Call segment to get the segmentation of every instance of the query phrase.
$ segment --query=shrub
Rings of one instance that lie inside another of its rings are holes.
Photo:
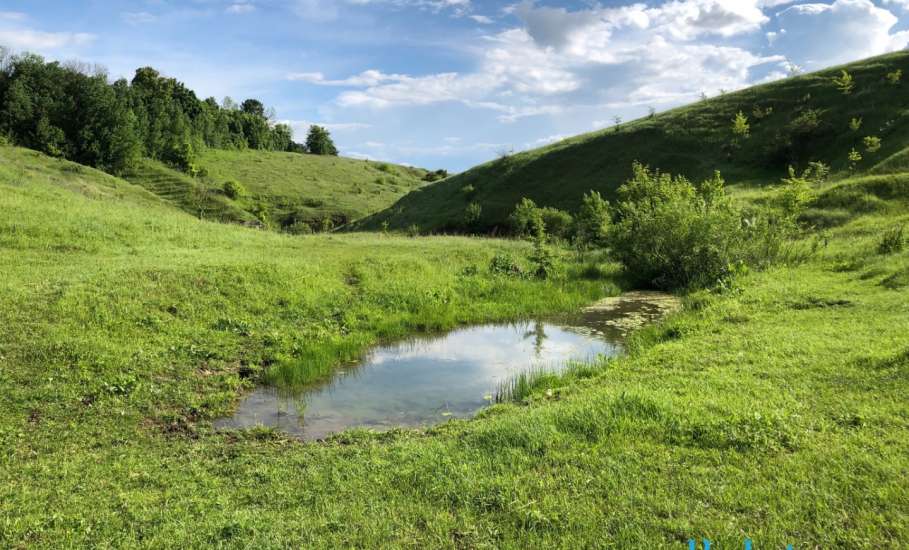
[[[242,184],[234,180],[230,180],[225,182],[223,186],[223,190],[226,196],[234,200],[238,199],[246,195],[246,190]]]
[[[854,117],[850,120],[849,127],[853,132],[858,132],[861,128],[863,124],[863,119],[860,117]]]
[[[848,155],[847,159],[849,163],[849,167],[851,172],[855,171],[857,167],[857,164],[863,160],[862,155],[853,147]]]
[[[461,192],[466,196],[468,197],[472,197],[475,193],[476,191],[475,187],[471,184],[467,184],[461,188]]]
[[[515,234],[522,237],[535,235],[545,232],[545,224],[543,220],[542,212],[530,198],[523,198],[516,206],[514,212],[509,216],[509,221]]]
[[[732,121],[732,130],[736,143],[740,138],[747,139],[750,135],[750,125],[747,116],[740,110]]]
[[[872,154],[880,150],[882,145],[881,139],[876,136],[866,136],[863,140],[864,145],[867,153]]]
[[[814,170],[810,167],[799,176],[791,165],[789,171],[789,177],[783,179],[781,185],[777,188],[773,201],[782,211],[786,218],[793,220],[803,214],[807,206],[814,200],[815,196],[811,183],[816,180]],[[822,171],[827,167],[820,163]]]
[[[769,224],[756,219],[743,224],[743,214],[726,194],[720,173],[696,186],[684,178],[652,171],[637,162],[633,170],[633,178],[619,189],[619,202],[614,212],[615,222],[608,235],[614,256],[623,264],[627,273],[642,283],[665,289],[691,288],[715,285],[738,273],[746,264],[775,253],[775,243],[766,241],[778,239]]]
[[[464,223],[469,227],[474,227],[479,224],[482,214],[482,207],[479,203],[471,202],[467,207],[464,214]]]
[[[567,238],[571,232],[573,224],[573,217],[567,212],[551,207],[540,208],[540,215],[542,219],[544,228],[550,236],[560,238]]]
[[[892,85],[897,85],[900,83],[902,75],[902,69],[897,69],[896,71],[888,73],[886,78],[888,82]]]
[[[575,242],[581,248],[602,245],[605,241],[611,221],[611,217],[609,204],[597,191],[591,191],[583,197],[582,204],[576,216],[575,225]]]
[[[523,269],[512,256],[504,253],[497,253],[492,259],[489,266],[490,273],[494,275],[500,275],[514,277],[522,277],[526,274]]]
[[[901,226],[892,228],[884,233],[877,247],[877,252],[882,255],[887,255],[902,251],[905,243],[904,230],[904,226]]]
[[[843,95],[850,95],[853,91],[855,87],[855,81],[851,74],[844,70],[842,70],[839,76],[833,78],[834,84]]]
[[[414,238],[420,236],[421,232],[420,227],[416,224],[412,224],[407,228],[406,232],[408,236]]]
[[[533,275],[538,278],[543,279],[548,279],[555,273],[556,269],[555,255],[546,243],[545,235],[539,233],[534,239],[534,247],[529,259],[533,268]]]

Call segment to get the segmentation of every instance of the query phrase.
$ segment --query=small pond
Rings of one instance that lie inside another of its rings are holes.
[[[244,399],[234,416],[216,422],[215,427],[223,429],[268,426],[307,440],[321,439],[333,433],[356,427],[383,430],[399,427],[426,426],[453,418],[469,418],[493,401],[499,385],[516,375],[538,367],[558,371],[572,361],[582,361],[621,353],[624,340],[631,330],[655,320],[678,307],[677,299],[663,294],[639,292],[601,301],[574,316],[556,319],[472,326],[436,336],[415,338],[405,342],[373,348],[358,365],[337,370],[332,380],[317,384],[291,395],[272,387],[260,387]]]

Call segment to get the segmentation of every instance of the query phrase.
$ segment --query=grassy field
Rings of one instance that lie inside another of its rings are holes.
[[[384,221],[395,230],[415,225],[425,232],[466,231],[465,213],[469,204],[478,203],[482,209],[480,220],[469,227],[471,231],[507,230],[507,217],[524,196],[540,204],[575,212],[584,193],[595,189],[611,200],[616,189],[629,178],[633,161],[645,162],[653,168],[702,180],[718,169],[729,182],[740,185],[765,185],[780,180],[790,164],[803,167],[809,162],[822,160],[843,176],[849,171],[848,153],[854,148],[863,155],[858,171],[874,169],[881,171],[904,170],[909,162],[906,147],[909,140],[909,83],[905,78],[893,85],[886,76],[898,69],[909,75],[909,52],[899,52],[844,66],[855,79],[855,89],[847,95],[838,90],[832,79],[844,68],[834,68],[727,94],[611,128],[567,139],[546,147],[500,158],[406,195],[393,206],[354,225],[359,229],[378,229]],[[750,137],[735,139],[731,123],[739,111],[749,118]],[[862,140],[869,135],[881,138],[881,150],[868,154]],[[860,128],[851,130],[850,121],[861,118]]]
[[[609,278],[580,278],[592,270],[570,264],[562,277],[545,283],[490,276],[485,269],[493,253],[528,254],[524,243],[469,238],[408,238],[361,235],[295,237],[198,221],[145,190],[91,170],[21,149],[1,148],[0,159],[0,546],[7,547],[444,547],[450,548],[609,547],[683,548],[689,537],[706,537],[723,547],[737,547],[747,535],[761,547],[897,547],[909,537],[909,415],[904,401],[909,383],[909,252],[877,253],[883,232],[909,220],[909,177],[870,176],[837,182],[822,192],[816,207],[839,220],[809,261],[746,276],[727,292],[691,294],[684,312],[636,336],[630,354],[548,383],[520,403],[496,405],[472,422],[454,421],[432,429],[375,434],[353,431],[320,444],[303,444],[267,430],[218,434],[209,421],[229,411],[264,370],[303,357],[334,361],[357,356],[368,344],[416,331],[440,330],[462,323],[569,309],[616,290]]]
[[[331,227],[337,227],[386,208],[407,193],[423,185],[424,170],[385,163],[338,157],[250,150],[246,151],[208,150],[200,154],[199,165],[207,171],[207,177],[193,178],[155,161],[146,160],[127,177],[129,181],[146,188],[184,211],[215,221],[236,223],[265,221],[274,229],[287,229],[296,222],[307,223],[313,230],[322,231],[325,219],[331,220]],[[223,188],[226,181],[239,182],[247,192],[234,200],[224,194]],[[199,188],[207,190],[200,195]]]

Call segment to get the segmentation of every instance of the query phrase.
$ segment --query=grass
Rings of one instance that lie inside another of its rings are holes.
[[[294,221],[303,221],[318,228],[325,218],[332,219],[336,227],[386,208],[407,193],[423,185],[424,170],[397,165],[339,157],[256,151],[239,151],[209,150],[201,155],[200,160],[214,182],[239,181],[247,190],[250,196],[238,203],[248,206],[258,202],[267,204],[276,225],[288,225]]]
[[[854,147],[865,155],[858,169],[881,174],[904,172],[909,163],[906,145],[909,140],[909,96],[906,81],[894,86],[886,81],[886,74],[899,68],[909,73],[909,52],[899,52],[847,65],[856,82],[856,91],[847,96],[838,91],[831,78],[840,74],[840,67],[729,93],[622,125],[618,131],[612,128],[574,137],[552,145],[494,160],[438,183],[412,191],[391,207],[354,224],[357,229],[379,229],[384,221],[394,230],[416,225],[424,232],[506,231],[508,216],[524,196],[539,204],[576,212],[584,193],[595,189],[612,201],[616,189],[629,178],[633,161],[647,162],[651,167],[701,180],[720,170],[728,182],[743,186],[764,186],[785,176],[789,163],[804,167],[809,161],[822,161],[832,166],[836,175],[845,176],[849,173],[847,154]],[[732,120],[740,110],[749,117],[750,137],[733,146]],[[819,124],[812,135],[799,135],[793,127],[802,115],[818,112]],[[472,203],[480,204],[483,217],[469,227],[465,224],[466,208]],[[865,153],[862,142],[864,136],[879,136],[884,146],[875,153]],[[862,126],[857,132],[848,129],[852,118],[862,118]],[[783,146],[781,138],[792,140],[790,146]],[[754,115],[755,108],[761,109],[761,119]]]
[[[208,174],[195,179],[153,160],[145,160],[127,176],[128,180],[149,190],[182,210],[209,220],[232,223],[264,222],[273,229],[289,231],[295,222],[305,223],[316,232],[323,230],[324,220],[331,220],[331,227],[335,228],[388,207],[408,192],[422,186],[425,170],[403,166],[337,157],[249,150],[245,151],[212,150],[201,152],[198,163]],[[230,198],[223,190],[227,181],[239,182],[246,191],[245,196]],[[207,191],[200,195],[196,190],[203,187]]]
[[[546,282],[489,273],[495,255],[525,261],[531,249],[522,242],[456,237],[411,238],[364,234],[292,236],[200,221],[140,186],[29,151],[5,147],[0,149],[0,548],[101,547],[684,548],[689,538],[708,538],[720,548],[737,548],[747,536],[760,548],[899,548],[909,536],[909,412],[904,401],[909,389],[909,250],[877,251],[885,232],[909,223],[907,174],[861,174],[823,185],[812,209],[827,225],[822,239],[811,233],[797,246],[815,251],[798,262],[744,275],[723,291],[690,294],[683,312],[634,334],[626,356],[570,368],[562,375],[532,374],[475,420],[380,434],[351,430],[322,443],[305,444],[268,429],[218,433],[210,425],[259,380],[285,373],[288,385],[315,377],[379,341],[471,323],[507,319],[575,308],[614,289],[614,268],[605,262],[568,265],[560,277]],[[739,193],[742,200],[763,201],[766,188],[753,181]]]

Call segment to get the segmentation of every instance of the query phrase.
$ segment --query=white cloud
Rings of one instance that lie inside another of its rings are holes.
[[[790,7],[779,13],[778,22],[782,30],[774,39],[773,45],[801,65],[816,68],[849,61],[897,50],[905,47],[909,41],[909,31],[890,33],[899,20],[889,10],[878,7],[869,0],[837,0],[831,4],[801,4]]]
[[[256,6],[250,2],[234,2],[226,8],[226,12],[230,14],[238,15],[250,13],[256,10]]]
[[[481,15],[471,15],[470,18],[476,22],[482,24],[493,24],[493,19],[487,16]]]
[[[0,20],[13,21],[22,21],[26,19],[27,15],[20,12],[0,11]]]
[[[87,33],[55,32],[45,32],[28,29],[16,29],[6,30],[0,29],[0,43],[15,49],[42,52],[49,50],[74,46],[83,46],[91,43],[96,39],[95,35]]]

